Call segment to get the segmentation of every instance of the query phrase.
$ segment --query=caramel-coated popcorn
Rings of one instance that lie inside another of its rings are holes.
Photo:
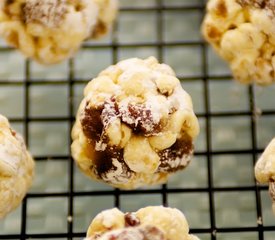
[[[88,83],[84,91],[84,98],[77,113],[76,122],[72,131],[72,154],[81,170],[88,176],[105,182],[113,186],[126,189],[132,189],[149,184],[158,184],[166,182],[168,175],[186,167],[190,161],[193,151],[193,141],[199,131],[198,121],[194,113],[191,98],[182,88],[172,69],[168,65],[160,64],[155,58],[151,57],[144,60],[135,58],[122,61],[115,65],[108,68],[100,73],[98,77]]]
[[[73,55],[79,48],[83,41],[100,37],[106,34],[109,30],[116,16],[118,7],[117,0],[42,0],[0,0],[0,36],[4,38],[8,44],[20,50],[25,56],[33,59],[43,64],[54,64],[73,56]]]
[[[228,62],[235,79],[243,83],[254,83],[261,85],[267,85],[275,82],[275,0],[209,0],[207,6],[207,12],[202,25],[202,31],[205,38],[214,48],[219,55]]]
[[[124,240],[128,239],[135,240],[200,240],[196,236],[189,234],[189,227],[185,217],[178,209],[159,206],[149,206],[138,210],[137,212],[127,213],[123,213],[116,208],[103,211],[96,216],[89,226],[85,240]]]
[[[9,122],[4,116],[0,115],[0,219],[6,216],[6,215],[17,207],[18,207],[24,197],[32,182],[33,177],[34,173],[34,162],[29,152],[27,150],[23,138],[11,128]]]

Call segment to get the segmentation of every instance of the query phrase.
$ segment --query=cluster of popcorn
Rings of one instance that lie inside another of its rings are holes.
[[[273,139],[268,145],[263,153],[257,162],[255,166],[255,174],[256,178],[259,183],[269,183],[269,192],[273,203],[272,208],[275,215],[275,138],[273,138]]]
[[[19,49],[24,55],[33,59],[43,64],[55,64],[72,56],[79,48],[84,40],[101,37],[108,32],[116,16],[118,8],[117,0],[42,0],[0,0],[0,35],[12,46]]]
[[[138,210],[137,212],[129,213],[124,214],[116,208],[103,211],[95,217],[88,228],[86,240],[124,240],[126,239],[137,240],[199,240],[199,238],[189,233],[189,225],[184,215],[177,209],[158,206],[149,206]]]
[[[22,137],[11,128],[9,122],[4,116],[0,115],[0,219],[4,217],[13,210],[20,204],[31,184],[33,178],[34,172],[34,162],[31,156],[27,150],[24,142]]]
[[[220,56],[226,60],[230,65],[234,78],[243,83],[249,83],[254,82],[261,85],[267,85],[275,82],[275,2],[272,0],[210,0],[207,5],[207,12],[202,27],[202,31],[205,38],[214,48]]]
[[[92,177],[103,181],[120,188],[130,189],[149,184],[157,184],[165,182],[169,174],[187,166],[191,159],[193,151],[193,139],[198,135],[199,129],[198,121],[193,111],[191,98],[182,88],[172,69],[168,65],[160,64],[155,58],[151,57],[144,60],[135,58],[119,62],[117,65],[111,66],[99,74],[99,76],[89,82],[84,91],[84,98],[79,108],[75,125],[72,132],[73,143],[72,148],[72,154],[77,163],[86,174]]]

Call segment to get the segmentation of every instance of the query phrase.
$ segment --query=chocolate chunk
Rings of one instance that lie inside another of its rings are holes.
[[[143,134],[146,136],[151,136],[156,134],[160,132],[161,131],[161,127],[160,118],[159,120],[155,120],[153,116],[152,111],[143,104],[129,104],[127,108],[128,109],[120,109],[121,117],[123,122],[133,129],[133,131],[137,134]]]
[[[114,183],[118,184],[128,182],[131,177],[133,173],[126,164],[123,159],[123,150],[118,148],[112,147],[107,146],[105,150],[103,151],[97,151],[96,150],[94,159],[95,169],[95,173],[102,179],[107,182]]]
[[[122,155],[121,151],[113,149],[108,148],[103,151],[97,151],[95,155],[94,163],[95,163],[96,170],[99,176],[102,177],[102,175],[109,171],[113,168],[112,159],[113,158],[115,158],[121,161]]]
[[[132,213],[126,213],[124,219],[125,217],[125,226],[128,227],[132,227],[140,225],[140,220]]]
[[[161,162],[159,166],[158,171],[163,172],[174,172],[180,169],[184,168],[189,164],[193,150],[193,146],[191,137],[187,135],[184,135],[173,144],[170,148],[162,150],[163,151],[157,152],[160,157],[160,162]]]
[[[100,140],[103,128],[103,125],[101,119],[101,114],[103,110],[103,106],[97,108],[97,109],[92,107],[88,107],[88,101],[87,103],[84,112],[83,116],[80,121],[81,121],[82,128],[85,135],[88,139],[93,139],[91,140],[99,141]]]
[[[109,99],[111,100],[105,101],[103,105],[96,108],[92,107],[88,107],[89,103],[87,101],[86,105],[81,123],[83,130],[84,133],[87,138],[97,141],[102,140],[104,132],[104,129],[108,127],[109,123],[111,123],[115,119],[119,117],[118,107],[116,102],[114,98]]]

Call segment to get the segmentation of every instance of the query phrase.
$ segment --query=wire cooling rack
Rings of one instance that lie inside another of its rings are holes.
[[[228,68],[203,41],[200,35],[200,24],[204,14],[205,0],[144,0],[134,1],[121,0],[121,8],[117,24],[110,36],[98,42],[87,42],[73,59],[52,67],[44,67],[23,58],[21,54],[5,45],[4,41],[0,41],[0,112],[9,118],[14,128],[23,134],[30,149],[36,160],[36,175],[33,186],[20,207],[6,218],[0,222],[0,239],[82,239],[91,220],[101,210],[118,206],[124,211],[135,211],[142,206],[163,204],[178,208],[184,212],[188,220],[192,233],[196,233],[203,240],[221,240],[232,239],[251,240],[255,239],[275,240],[275,219],[271,213],[271,205],[266,186],[258,186],[254,180],[253,165],[268,142],[275,134],[275,117],[274,86],[265,88],[241,85],[233,81]],[[166,185],[140,189],[133,191],[122,191],[91,181],[80,173],[70,156],[70,132],[78,105],[81,99],[84,85],[99,72],[111,64],[129,57],[147,57],[154,54],[161,62],[169,64],[174,68],[184,87],[192,96],[195,111],[200,120],[201,132],[196,142],[196,150],[194,159],[188,168],[172,177]]]

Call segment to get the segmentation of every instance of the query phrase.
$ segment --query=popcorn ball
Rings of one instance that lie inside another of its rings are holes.
[[[267,85],[275,82],[275,0],[209,0],[207,7],[207,12],[202,27],[202,31],[205,38],[214,48],[219,55],[229,63],[232,72],[235,79],[243,83],[254,83],[261,85]]]
[[[79,48],[84,40],[91,38],[94,39],[102,36],[108,32],[116,16],[118,7],[117,0],[26,0],[0,0],[0,34],[7,42],[10,45],[21,50],[24,55],[33,59],[43,64],[52,64],[60,62],[65,59],[71,57]]]
[[[124,240],[128,239],[135,240],[200,240],[196,236],[189,234],[189,227],[185,217],[179,210],[160,206],[152,206],[148,207],[142,208],[136,212],[126,213],[125,214],[116,208],[103,211],[96,216],[89,226],[87,233],[87,238],[84,240]]]
[[[191,98],[182,88],[172,69],[167,65],[161,64],[153,57],[144,60],[135,58],[122,61],[115,65],[109,67],[100,73],[98,77],[89,82],[84,91],[84,98],[80,105],[72,132],[72,154],[78,165],[83,172],[94,179],[98,179],[115,187],[126,189],[132,189],[149,184],[158,184],[166,182],[168,175],[186,167],[190,161],[193,151],[193,140],[198,134],[199,130],[198,121],[193,111]]]
[[[273,138],[273,139],[266,148],[265,150],[257,162],[255,166],[255,175],[258,182],[263,183],[269,183],[269,193],[271,197],[273,203],[272,208],[275,215],[275,138]]]
[[[31,184],[33,178],[34,170],[34,162],[30,154],[27,150],[24,141],[21,136],[12,129],[8,121],[4,116],[0,115],[0,219],[6,216],[10,212],[16,208],[20,204]]]

